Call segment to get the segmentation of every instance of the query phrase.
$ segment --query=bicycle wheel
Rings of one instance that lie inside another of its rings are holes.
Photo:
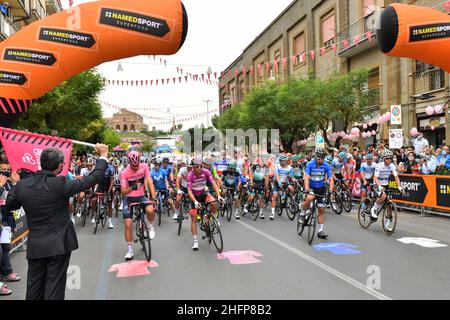
[[[329,198],[331,209],[332,207],[333,212],[340,215],[341,214],[343,210],[343,206],[341,198],[337,192],[333,191],[332,196],[331,194]]]
[[[297,224],[297,233],[300,237],[301,236],[303,232],[306,225],[307,224],[308,224],[309,215],[308,214],[305,218],[305,222],[303,223],[300,222],[300,215],[298,215]]]
[[[158,213],[157,211],[158,219],[158,226],[161,226],[161,222],[162,210],[162,206],[161,202],[159,202],[158,207]]]
[[[94,232],[94,234],[96,234],[98,229],[98,225],[100,224],[100,210],[101,210],[98,206],[97,212],[95,214]]]
[[[276,212],[278,216],[281,216],[283,212],[283,205],[280,198],[281,195],[279,195],[279,197],[277,199],[277,203],[275,208],[275,212]]]
[[[370,211],[373,205],[373,203],[372,199],[368,198],[367,198],[359,205],[358,212],[358,221],[360,225],[363,229],[366,229],[370,227],[373,221],[370,215]]]
[[[151,241],[149,233],[147,224],[144,217],[144,219],[140,218],[142,219],[139,219],[137,224],[139,224],[140,234],[141,236],[139,240],[140,240],[147,262],[151,262]]]
[[[382,225],[384,233],[388,236],[391,236],[395,231],[396,226],[397,222],[397,211],[396,206],[394,203],[390,202],[382,208]],[[389,220],[389,228],[387,228],[386,224]]]
[[[115,197],[114,201],[115,213],[116,218],[118,218],[120,205],[120,199],[118,194],[116,194]]]
[[[346,212],[350,212],[352,208],[353,204],[352,203],[352,199],[350,193],[346,190],[342,192],[343,196],[343,207]]]
[[[216,248],[218,253],[222,253],[223,251],[223,239],[220,227],[220,224],[218,220],[212,215],[210,215],[209,220],[210,241],[211,243],[211,238],[214,245]]]
[[[233,202],[232,199],[231,195],[228,195],[226,201],[226,205],[227,221],[230,222],[232,217]]]
[[[308,221],[308,241],[309,245],[311,245],[313,241],[314,238],[317,225],[317,218],[316,207],[314,206],[311,210],[311,212]]]
[[[289,195],[287,201],[287,207],[286,211],[288,218],[292,221],[295,219],[296,215],[299,210],[299,208],[293,196]]]

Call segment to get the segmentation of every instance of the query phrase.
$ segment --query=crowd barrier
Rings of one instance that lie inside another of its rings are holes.
[[[441,215],[450,216],[450,177],[448,176],[420,175],[399,175],[400,179],[401,185],[405,191],[405,195],[396,194],[394,197],[395,202],[401,207],[421,212],[423,214],[427,213]],[[354,185],[353,186],[353,196],[358,199],[361,195],[361,180],[360,173],[357,173]],[[389,188],[397,188],[397,187],[394,177],[391,177],[389,184]]]

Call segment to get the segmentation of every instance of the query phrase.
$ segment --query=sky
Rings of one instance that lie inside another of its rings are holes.
[[[141,56],[120,60],[124,72],[117,72],[119,61],[104,63],[98,67],[98,71],[110,80],[130,80],[163,79],[178,77],[176,66],[182,67],[184,71],[194,74],[206,74],[209,67],[218,74],[231,64],[256,37],[293,1],[289,0],[183,0],[189,18],[189,28],[186,40],[179,52],[174,55],[161,57],[167,61],[167,67],[159,64],[159,56],[155,62],[147,56]],[[109,86],[100,94],[100,100],[120,107],[131,108],[140,114],[168,119],[185,115],[207,112],[207,105],[206,100],[210,100],[209,111],[219,109],[219,100],[218,87],[197,83],[184,83],[166,86],[131,87]],[[202,124],[206,125],[206,115],[200,119],[183,123],[185,129]],[[103,106],[104,116],[110,117],[118,110]],[[138,111],[134,108],[156,108],[158,111]],[[74,5],[94,1],[90,0],[74,0]],[[171,125],[157,125],[157,129],[169,129]],[[65,9],[69,8],[68,0],[61,0],[62,4]],[[148,119],[143,119],[151,128],[155,125]]]

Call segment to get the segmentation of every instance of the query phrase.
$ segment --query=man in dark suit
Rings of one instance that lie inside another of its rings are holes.
[[[69,215],[69,198],[74,195],[99,183],[103,178],[108,165],[108,146],[97,144],[96,150],[100,157],[95,168],[89,176],[79,180],[69,180],[64,177],[58,177],[64,167],[64,155],[59,149],[51,148],[45,149],[42,153],[40,159],[42,170],[37,172],[33,176],[21,181],[17,173],[12,173],[11,180],[15,185],[8,195],[6,205],[8,210],[16,210],[23,206],[25,211],[29,230],[27,249],[28,269],[26,300],[64,300],[65,295],[66,277],[72,251],[78,249],[78,243],[75,229]]]

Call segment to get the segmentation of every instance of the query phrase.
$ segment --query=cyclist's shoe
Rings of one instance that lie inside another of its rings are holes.
[[[0,296],[4,296],[11,295],[12,293],[12,291],[7,287],[8,286],[0,282]]]
[[[125,254],[125,259],[126,261],[130,261],[133,260],[134,256],[134,253],[132,251],[128,251],[126,255]]]
[[[265,219],[265,214],[263,213],[260,214],[260,219],[264,219],[263,220]]]
[[[197,251],[199,248],[198,240],[194,240],[192,248],[194,251]]]
[[[240,219],[240,214],[236,212],[235,215],[235,219],[238,220]]]
[[[109,224],[108,229],[114,229],[114,224],[113,226],[112,221],[110,221]]]
[[[245,205],[243,211],[246,213],[248,213],[248,210],[247,205]]]
[[[75,225],[75,218],[73,217],[72,216],[71,220],[74,225]]]
[[[80,211],[79,209],[76,215],[79,219],[82,215],[81,209]]]
[[[21,280],[21,277],[17,275],[19,274],[14,273],[10,273],[9,275],[1,277],[0,280],[2,282],[17,282]]]
[[[391,226],[391,222],[390,220],[386,220],[385,225],[385,230],[389,232],[391,232],[393,230]]]
[[[318,238],[323,239],[327,239],[328,237],[329,236],[322,231],[321,231],[317,234]]]
[[[147,229],[149,230],[149,235],[151,240],[154,240],[156,236],[156,234],[153,226],[151,226]]]
[[[173,216],[173,220],[178,220],[178,213],[175,213]]]
[[[91,223],[94,224],[96,223],[96,219],[94,218],[92,218]]]
[[[375,220],[379,219],[378,218],[377,212],[377,208],[374,206],[373,208],[372,206],[371,213],[371,217]]]
[[[305,219],[306,215],[301,215],[300,213],[299,218],[300,219],[298,219],[301,224],[304,225],[305,223]]]
[[[271,213],[269,217],[270,220],[274,220],[275,214],[273,213]]]

